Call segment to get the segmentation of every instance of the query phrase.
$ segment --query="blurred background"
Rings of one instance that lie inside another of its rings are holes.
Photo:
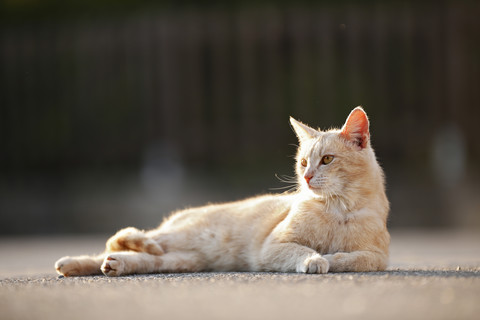
[[[351,109],[361,104],[370,116],[372,142],[387,177],[387,191],[392,207],[389,223],[390,228],[431,228],[480,229],[480,143],[478,137],[480,118],[480,6],[478,1],[257,1],[37,0],[3,0],[0,7],[0,235],[28,234],[113,233],[119,228],[131,225],[141,228],[155,227],[171,210],[212,202],[235,200],[264,192],[282,192],[275,189],[286,185],[274,176],[292,175],[296,140],[288,121],[289,115],[323,129],[342,125]]]

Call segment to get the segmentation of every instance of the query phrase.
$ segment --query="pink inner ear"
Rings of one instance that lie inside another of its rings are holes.
[[[342,129],[341,135],[347,139],[353,142],[362,148],[365,148],[367,145],[369,137],[369,122],[366,113],[360,108],[358,107],[352,111]]]

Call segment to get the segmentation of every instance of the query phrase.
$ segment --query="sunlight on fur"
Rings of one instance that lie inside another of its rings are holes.
[[[157,228],[149,231],[143,231],[131,227],[121,230],[107,241],[105,252],[96,256],[63,257],[55,263],[57,273],[66,276],[102,274],[109,276],[150,273],[214,271],[269,271],[310,273],[379,271],[387,268],[390,237],[386,225],[389,205],[385,192],[383,172],[377,161],[370,143],[369,121],[362,107],[357,107],[351,112],[342,128],[324,131],[314,129],[292,118],[290,122],[300,142],[296,159],[297,189],[283,194],[264,195],[237,202],[210,205],[185,210],[174,213]]]

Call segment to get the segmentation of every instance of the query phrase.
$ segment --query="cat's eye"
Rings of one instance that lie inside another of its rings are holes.
[[[307,165],[307,160],[304,158],[302,158],[300,162],[300,164],[304,167],[308,166]]]
[[[327,155],[323,156],[323,157],[321,161],[321,165],[322,164],[326,165],[332,162],[334,158],[334,156],[330,155]]]

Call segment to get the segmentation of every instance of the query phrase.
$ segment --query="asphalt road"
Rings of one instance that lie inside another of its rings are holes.
[[[103,248],[104,237],[6,238],[0,239],[0,319],[149,319],[359,319],[480,319],[480,234],[473,232],[447,232],[392,232],[391,259],[390,267],[386,272],[372,273],[344,273],[320,275],[287,274],[281,273],[224,273],[162,274],[109,278],[101,276],[95,277],[61,278],[54,273],[53,264],[56,259],[65,254],[95,253]]]

